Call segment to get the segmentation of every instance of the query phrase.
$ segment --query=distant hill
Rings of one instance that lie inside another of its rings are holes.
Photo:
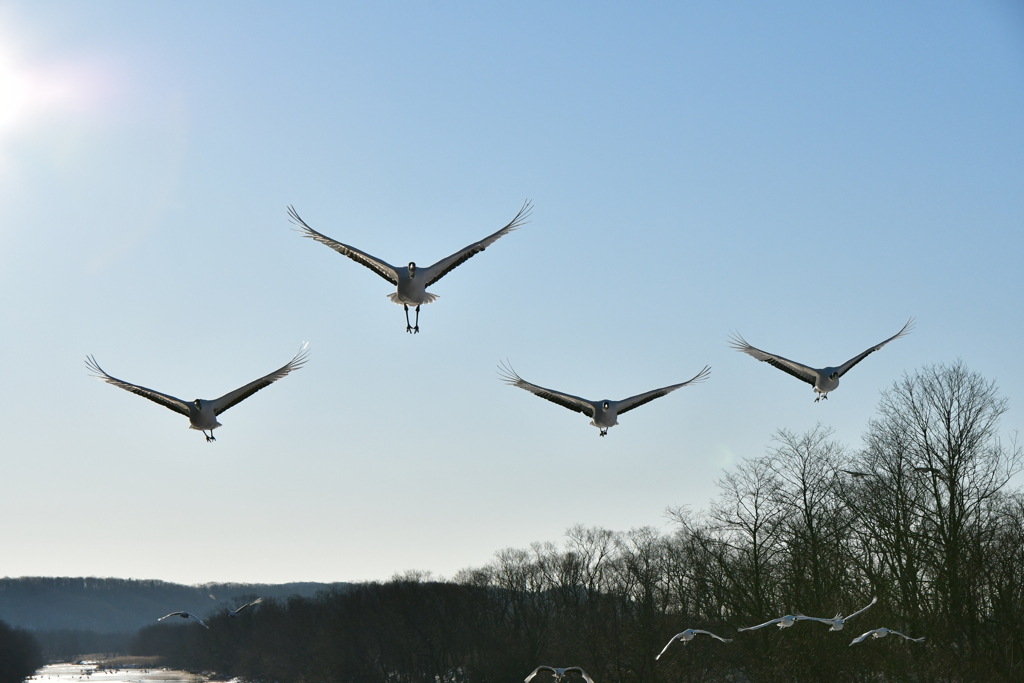
[[[107,578],[24,577],[0,579],[0,619],[12,626],[34,631],[53,631],[70,630],[125,634],[154,623],[160,617],[172,611],[189,611],[201,617],[222,608],[208,596],[212,593],[227,603],[243,602],[255,597],[285,599],[292,596],[308,597],[325,590],[346,590],[353,584],[304,582],[280,584],[207,584],[190,586],[154,580],[113,579]]]

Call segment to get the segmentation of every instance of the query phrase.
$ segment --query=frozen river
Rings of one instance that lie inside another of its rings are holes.
[[[204,683],[210,680],[204,676],[191,674],[187,672],[160,668],[117,668],[113,667],[99,668],[96,663],[84,662],[77,664],[66,663],[49,665],[37,671],[28,681],[50,683],[144,683],[149,682],[172,683]]]

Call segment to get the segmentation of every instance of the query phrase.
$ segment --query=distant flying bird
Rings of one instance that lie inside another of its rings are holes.
[[[844,469],[838,470],[849,475],[854,478],[861,478],[871,476],[878,476],[873,473],[858,471],[853,471]]]
[[[502,363],[499,367],[499,376],[507,383],[525,390],[547,400],[574,411],[579,412],[591,418],[590,424],[600,429],[600,436],[606,436],[608,429],[617,424],[617,416],[634,409],[687,385],[704,381],[710,375],[710,367],[706,366],[695,376],[688,381],[654,390],[619,401],[604,400],[600,401],[592,401],[538,386],[523,380],[511,367]]]
[[[577,671],[587,683],[594,683],[593,679],[580,667],[576,666],[564,668],[558,668],[542,665],[536,669],[524,679],[524,683],[528,683],[541,671],[548,671],[552,672],[554,680],[559,682],[563,680],[566,674],[571,671]]]
[[[844,628],[845,622],[865,611],[877,602],[877,595],[867,606],[856,612],[845,617],[838,613],[833,619],[811,617],[800,615],[796,618],[799,620],[813,620],[830,625],[829,631],[840,631]]]
[[[397,267],[348,245],[336,241],[314,230],[303,221],[292,206],[287,207],[291,222],[297,226],[302,234],[331,248],[341,254],[368,268],[397,287],[397,292],[388,295],[393,303],[403,305],[407,322],[407,333],[419,333],[418,318],[421,305],[432,303],[438,296],[425,290],[449,272],[499,239],[527,222],[532,208],[528,199],[510,223],[496,232],[477,242],[426,268],[417,268],[415,262],[411,262],[405,267]],[[414,326],[409,323],[409,305],[415,305],[416,321]]]
[[[856,638],[850,643],[851,646],[860,643],[870,636],[875,639],[883,638],[890,634],[898,635],[908,640],[915,642],[923,642],[926,637],[916,638],[912,638],[897,631],[884,628],[879,628],[867,632]]]
[[[737,631],[746,631],[755,630],[775,624],[781,629],[792,627],[798,619],[800,615],[787,615],[780,618],[774,619],[759,625],[751,627],[738,628]]]
[[[162,621],[170,617],[177,616],[187,620],[187,619],[192,618],[205,628],[209,629],[209,627],[198,617],[188,612],[174,612],[164,616],[158,619],[158,621]]]
[[[731,347],[769,364],[813,386],[817,395],[815,402],[827,398],[827,394],[837,388],[841,377],[870,354],[883,348],[886,344],[907,334],[913,329],[914,318],[910,318],[901,330],[895,335],[861,353],[840,366],[815,369],[756,348],[750,345],[739,334],[734,334],[730,340]]]
[[[234,610],[229,606],[211,593],[209,596],[210,597],[224,606],[227,610],[229,617],[236,618],[238,614],[247,608],[262,603],[262,598],[258,598],[250,603],[246,603]]]
[[[695,629],[689,629],[677,634],[671,638],[660,653],[656,656],[656,660],[662,656],[672,643],[679,639],[685,645],[694,638],[696,634],[706,634],[722,642],[727,643],[732,642],[732,639],[726,639],[705,630]]]
[[[238,403],[302,366],[308,358],[308,343],[304,343],[292,360],[277,370],[238,389],[213,400],[197,399],[190,402],[112,377],[101,368],[93,356],[87,356],[86,365],[98,379],[148,399],[190,418],[190,429],[202,430],[207,442],[216,441],[212,431],[221,425],[217,420],[217,416]]]

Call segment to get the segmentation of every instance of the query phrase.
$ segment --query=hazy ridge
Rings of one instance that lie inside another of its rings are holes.
[[[209,583],[197,585],[185,585],[155,580],[144,580],[86,577],[22,577],[18,578],[0,578],[0,620],[13,626],[34,631],[78,630],[106,634],[134,632],[172,611],[188,611],[203,617],[221,608],[209,596],[210,592],[229,604],[246,596],[283,599],[293,596],[309,597],[323,590],[347,590],[352,584],[346,583],[297,582],[280,584]]]

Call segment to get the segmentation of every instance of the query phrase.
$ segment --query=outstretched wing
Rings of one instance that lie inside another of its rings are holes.
[[[529,683],[540,671],[545,670],[550,671],[554,673],[555,669],[552,667],[543,665],[538,667],[532,672],[524,679],[524,683]]]
[[[98,364],[94,357],[90,355],[86,360],[86,364],[90,371],[99,379],[130,392],[148,399],[185,416],[189,416],[189,408],[187,403],[178,398],[118,379],[106,373]]]
[[[230,611],[231,609],[228,605],[219,599],[213,594],[212,593],[208,595],[210,597],[221,604],[223,606]]]
[[[877,600],[877,596],[874,596],[871,602],[867,606],[856,612],[847,616],[843,620],[844,622],[856,616],[865,611],[875,604],[876,604]]]
[[[908,640],[916,642],[923,642],[925,639],[925,637],[917,638],[912,638],[902,633],[890,629],[888,633],[898,635]]]
[[[503,236],[516,229],[527,222],[532,208],[530,201],[526,200],[521,208],[512,221],[498,231],[483,239],[428,267],[424,275],[427,287],[431,286],[449,272],[489,246]]]
[[[850,644],[851,646],[858,643],[862,642],[867,638],[876,632],[879,629],[873,629],[859,636],[853,640]]]
[[[671,638],[660,653],[656,656],[656,660],[660,659],[660,658],[670,646],[674,642],[682,636],[684,632],[677,634]]]
[[[594,683],[590,677],[582,668],[577,666],[568,667],[563,670],[567,672],[570,671],[578,671],[586,682],[587,683]]]
[[[213,411],[215,415],[219,415],[231,407],[242,401],[263,388],[284,377],[294,370],[301,368],[308,358],[308,343],[303,343],[296,355],[286,364],[277,370],[213,401]]]
[[[187,619],[188,613],[179,611],[178,612],[174,612],[166,615],[158,619],[158,621],[162,621],[170,617],[177,616],[182,616],[184,615]]]
[[[832,624],[833,620],[822,618],[806,616],[801,614],[799,615],[795,615],[795,621],[806,620],[811,620],[818,621],[825,624]]]
[[[732,642],[732,639],[726,639],[708,631],[704,630],[695,629],[693,633],[701,633],[706,634],[720,641],[725,643]]]
[[[370,269],[393,284],[397,286],[399,282],[397,271],[395,267],[377,258],[348,245],[336,241],[312,229],[301,219],[293,207],[289,205],[288,210],[290,221],[298,227],[297,231],[308,237],[325,245]]]
[[[746,631],[755,630],[781,622],[783,618],[777,618],[759,625],[751,627],[738,628],[737,631]]]
[[[771,353],[765,352],[750,345],[738,334],[734,333],[730,340],[730,346],[737,351],[743,352],[759,360],[767,363],[811,385],[815,385],[818,375],[812,368]]]
[[[524,380],[508,365],[501,363],[499,367],[499,376],[507,383],[528,391],[535,395],[574,411],[579,412],[593,419],[595,412],[593,404],[584,399],[538,386]]]
[[[841,377],[870,354],[879,350],[884,347],[888,343],[905,335],[912,331],[914,324],[914,319],[912,316],[899,332],[886,340],[866,350],[860,354],[849,360],[838,368],[837,373]]]
[[[703,382],[710,375],[710,366],[705,366],[698,374],[686,382],[661,388],[628,398],[618,402],[617,414],[620,415],[643,405],[655,399],[666,395],[679,388],[695,383]]]
[[[261,603],[263,598],[259,598],[251,602],[243,605],[237,608],[236,613],[241,613],[243,610]]]

